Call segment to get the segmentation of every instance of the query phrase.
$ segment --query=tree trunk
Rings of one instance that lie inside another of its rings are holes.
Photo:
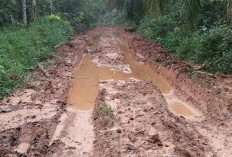
[[[227,10],[227,19],[231,24],[232,27],[232,1],[228,3]]]
[[[36,0],[31,0],[31,8],[32,6],[31,11],[32,15],[31,16],[31,21],[34,22],[35,22],[36,18]]]
[[[15,19],[13,15],[10,15],[12,25],[13,24],[15,24]]]
[[[50,12],[51,15],[53,12],[53,0],[50,0],[49,6]]]
[[[25,26],[27,24],[27,20],[26,7],[26,0],[21,0],[22,8],[22,21]]]

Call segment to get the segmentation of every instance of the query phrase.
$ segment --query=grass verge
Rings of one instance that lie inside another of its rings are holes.
[[[41,18],[43,17],[38,18],[36,22],[31,25],[27,28],[23,27],[13,27],[3,28],[0,32],[0,99],[9,94],[13,92],[14,89],[21,86],[31,78],[27,75],[29,71],[35,69],[38,62],[42,62],[48,58],[51,58],[55,53],[53,52],[54,46],[61,43],[66,41],[68,37],[73,31],[71,26],[68,22],[64,21],[59,18],[54,18],[50,16]]]

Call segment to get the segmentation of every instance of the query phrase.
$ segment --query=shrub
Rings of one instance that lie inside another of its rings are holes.
[[[185,37],[186,35],[182,30],[180,27],[176,27],[176,25],[173,20],[166,16],[164,16],[156,19],[152,19],[148,17],[145,17],[142,21],[138,29],[138,32],[141,33],[146,29],[145,34],[144,32],[144,37],[149,40],[151,40],[157,42],[161,42],[164,48],[169,52],[175,53],[177,48]],[[151,28],[149,29],[146,28]]]
[[[198,64],[204,64],[206,65],[204,70],[214,73],[218,71],[225,73],[232,73],[232,33],[231,29],[226,25],[219,25],[216,27],[207,29],[206,26],[202,29],[195,32],[188,32],[184,31],[174,23],[172,19],[171,19],[166,16],[164,16],[153,20],[147,16],[142,20],[137,32],[142,33],[146,29],[147,29],[144,35],[146,39],[156,42],[160,42],[167,51],[172,53],[182,59],[186,60],[191,63]]]
[[[14,27],[2,29],[0,35],[0,95],[0,99],[7,94],[11,93],[13,89],[17,88],[17,87],[22,85],[25,81],[27,72],[34,69],[37,63],[41,61],[45,58],[52,55],[52,51],[55,45],[56,45],[67,40],[68,35],[72,32],[72,28],[69,23],[60,19],[58,20],[51,20],[47,18],[38,18],[37,21],[28,28],[24,28]],[[12,78],[13,75],[16,78]]]
[[[182,41],[186,38],[186,34],[178,27],[176,27],[173,32],[168,32],[167,36],[165,37],[167,38],[162,39],[161,42],[163,46],[166,50],[167,51],[172,53],[176,53],[177,48],[179,47]]]
[[[143,34],[147,38],[152,40],[161,42],[163,38],[165,38],[166,37],[168,33],[173,31],[175,27],[174,21],[168,17],[167,16],[163,16],[155,19],[151,19],[150,17],[145,17],[142,21],[138,29],[139,32],[144,32],[142,31],[149,27],[151,28]]]
[[[47,19],[50,21],[60,20],[62,19],[58,16],[53,14],[49,15],[47,15],[46,18]]]
[[[183,41],[178,49],[178,53],[180,57],[187,60],[197,64],[206,64],[205,70],[209,71],[210,72],[216,72],[218,71],[226,73],[231,73],[232,71],[231,67],[232,59],[232,33],[229,27],[225,26],[219,26],[221,27],[212,28],[208,30],[203,30],[199,31],[194,34],[189,38],[187,38]]]

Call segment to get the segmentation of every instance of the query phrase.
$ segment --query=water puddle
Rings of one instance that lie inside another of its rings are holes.
[[[97,66],[97,64],[92,61],[93,57],[90,55],[85,55],[79,67],[74,70],[73,75],[72,83],[73,87],[69,92],[68,99],[69,107],[79,110],[92,110],[95,104],[95,100],[99,91],[99,80],[122,80],[127,81],[133,78],[139,80],[146,82],[151,82],[157,86],[161,91],[164,95],[165,99],[167,100],[169,105],[169,109],[175,114],[179,116],[190,117],[194,117],[196,114],[188,107],[182,103],[171,99],[174,95],[171,90],[171,86],[170,82],[161,76],[153,69],[150,66],[142,64],[136,61],[128,50],[124,43],[118,38],[120,48],[126,60],[129,64],[132,72],[128,74],[121,71],[116,71],[109,67],[103,66]],[[100,36],[96,36],[93,48],[97,48]]]
[[[178,99],[174,93],[174,91],[172,90],[167,94],[163,94],[164,97],[168,103],[168,107],[171,112],[178,116],[182,116],[189,120],[197,118],[201,116],[201,113],[197,110],[194,108],[190,106],[184,102]]]
[[[92,56],[88,55],[84,55],[82,62],[79,67],[74,70],[72,82],[73,88],[70,90],[68,98],[69,107],[74,108],[80,110],[91,110],[94,106],[95,100],[99,91],[99,80],[107,80],[111,79],[116,80],[123,80],[128,81],[133,78],[139,80],[147,82],[152,82],[164,93],[168,93],[171,88],[168,81],[164,80],[148,66],[141,64],[133,60],[132,55],[126,52],[125,56],[131,67],[132,73],[128,74],[121,71],[116,71],[111,68],[103,66],[97,66],[97,64],[92,61]]]
[[[112,68],[101,66],[97,66],[97,64],[93,62],[92,61],[92,56],[86,54],[83,58],[82,62],[78,68],[74,70],[72,82],[73,88],[70,90],[68,98],[69,107],[79,110],[89,110],[93,108],[95,104],[95,100],[99,91],[99,81],[102,80],[107,80],[111,79],[118,80],[128,80],[132,76],[129,74],[127,74],[120,71],[116,71],[111,69]]]
[[[180,115],[186,117],[191,117],[195,116],[194,113],[183,104],[180,102],[173,102],[173,103],[169,105],[170,110],[174,112],[175,114]]]
[[[159,74],[153,69],[150,66],[142,64],[133,59],[132,53],[128,52],[128,49],[123,42],[119,39],[119,45],[124,53],[124,55],[127,61],[131,67],[132,71],[132,73],[134,73],[137,79],[147,82],[151,82],[158,87],[167,101],[169,105],[168,107],[171,112],[178,116],[182,116],[188,119],[192,119],[196,117],[196,116],[200,116],[200,113],[196,110],[188,105],[178,100],[171,89],[171,85],[170,82]]]
[[[128,50],[120,41],[120,43],[119,45],[123,53],[126,60],[129,64],[134,78],[135,78],[142,81],[147,82],[151,82],[159,88],[162,93],[166,94],[170,92],[171,90],[171,85],[168,80],[167,80],[156,72],[152,67],[140,63],[133,58],[132,53],[128,52]]]

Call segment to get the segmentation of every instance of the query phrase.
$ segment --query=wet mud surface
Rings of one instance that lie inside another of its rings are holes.
[[[101,91],[98,97],[97,105],[95,111],[94,117],[96,125],[97,135],[97,142],[95,150],[99,156],[152,156],[156,157],[163,156],[203,156],[208,153],[209,156],[211,151],[210,146],[203,144],[208,142],[206,139],[194,129],[191,123],[187,123],[185,119],[175,116],[167,108],[168,105],[161,93],[160,90],[151,83],[135,82],[108,82],[110,83],[103,82],[101,85]],[[113,114],[110,118],[105,108],[112,108]]]
[[[152,43],[124,30],[124,28],[108,26],[103,26],[89,31],[84,35],[77,37],[58,50],[59,57],[56,64],[45,68],[49,76],[39,69],[31,73],[32,79],[24,89],[19,89],[11,96],[4,99],[0,108],[0,156],[36,156],[61,157],[65,156],[76,157],[89,157],[93,156],[106,157],[117,156],[178,157],[227,157],[232,156],[232,79],[219,73],[213,76],[208,76],[201,73],[192,73],[193,66],[174,58],[164,51],[159,43]]]

